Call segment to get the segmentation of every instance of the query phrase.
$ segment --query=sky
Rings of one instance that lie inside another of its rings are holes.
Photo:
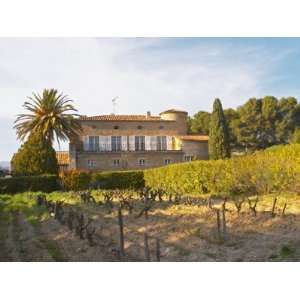
[[[270,94],[277,97],[290,96],[300,99],[300,38],[0,38],[0,161],[8,161],[20,145],[13,128],[13,123],[17,115],[24,112],[22,105],[33,92],[41,93],[44,88],[54,88],[71,98],[80,114],[87,115],[109,114],[113,112],[112,99],[117,97],[116,114],[144,114],[148,111],[155,114],[170,108],[186,109],[191,116],[200,110],[211,111],[213,100],[217,97],[221,99],[224,108],[237,107],[252,97],[262,97]],[[61,150],[67,149],[67,144],[62,144]]]

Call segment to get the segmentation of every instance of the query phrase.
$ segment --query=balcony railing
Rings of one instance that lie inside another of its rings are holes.
[[[103,144],[101,145],[83,145],[83,151],[86,152],[94,152],[98,153],[117,152],[156,152],[177,151],[181,151],[181,149],[177,149],[171,145],[166,145],[166,147],[157,147],[146,145],[141,145],[137,146],[133,145],[119,145]]]

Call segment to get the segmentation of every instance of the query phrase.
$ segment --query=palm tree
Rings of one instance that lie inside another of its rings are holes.
[[[62,94],[58,94],[57,90],[53,89],[44,89],[42,96],[38,94],[33,93],[33,97],[27,97],[31,101],[26,101],[23,106],[29,113],[23,114],[19,114],[15,122],[14,128],[16,129],[18,138],[23,141],[32,133],[40,133],[48,140],[52,143],[56,137],[57,142],[74,138],[81,129],[81,127],[78,121],[75,117],[78,116],[77,111],[71,103],[73,101],[68,99],[68,97]]]

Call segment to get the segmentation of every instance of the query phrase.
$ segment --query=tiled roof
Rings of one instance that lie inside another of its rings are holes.
[[[183,113],[187,114],[187,112],[182,110],[174,109],[171,109],[164,111],[160,113],[160,115],[166,113]]]
[[[69,163],[69,152],[65,151],[57,151],[56,154],[57,159],[58,163],[58,165],[68,165]]]
[[[189,141],[207,141],[209,140],[209,136],[205,135],[186,135],[184,136],[179,136],[178,138],[182,140]]]
[[[138,115],[116,115],[112,114],[110,115],[88,116],[80,116],[79,120],[96,121],[141,121],[165,121],[167,120],[162,120],[160,116],[156,116]]]

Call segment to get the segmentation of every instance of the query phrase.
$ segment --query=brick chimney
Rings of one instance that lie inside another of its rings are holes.
[[[149,111],[147,111],[147,117],[151,117],[151,112]]]

